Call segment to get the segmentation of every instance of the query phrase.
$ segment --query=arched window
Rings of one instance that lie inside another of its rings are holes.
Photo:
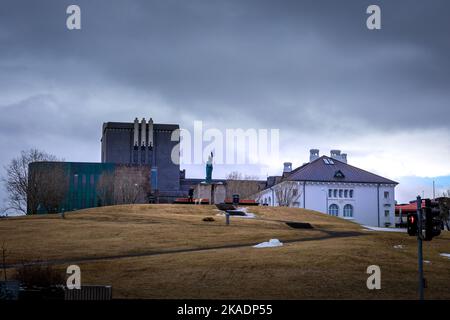
[[[348,190],[346,190],[348,189],[344,190],[344,197],[347,198],[348,198]]]
[[[341,189],[339,189],[339,197],[342,198],[343,196],[343,190]]]
[[[335,188],[333,192],[334,198],[338,198],[337,197],[338,190],[336,189]]]
[[[331,204],[329,207],[328,211],[329,215],[338,216],[339,214],[339,209],[338,205],[334,204]]]
[[[353,190],[350,190],[349,193],[349,197],[352,198],[353,198]]]
[[[343,211],[344,217],[353,217],[353,206],[349,204],[346,204],[344,207]]]

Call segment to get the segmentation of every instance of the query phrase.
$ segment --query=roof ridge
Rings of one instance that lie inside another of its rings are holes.
[[[288,177],[285,178],[287,178],[294,173],[300,171],[300,169],[303,169],[322,158],[326,157],[327,156],[323,155],[319,157],[318,158],[306,163],[305,163],[302,165],[298,167],[291,171]]]
[[[367,170],[357,167],[342,161],[329,157],[330,158],[334,161],[337,161],[342,163],[346,165],[356,169],[359,170],[363,171],[367,173],[378,177],[384,179],[388,180],[394,183],[398,184],[399,183],[395,181],[382,176],[371,172]]]
[[[313,164],[322,159],[330,159],[344,165],[374,177],[376,177],[382,180],[386,180],[385,184],[386,183],[392,183],[397,184],[399,183],[395,181],[384,177],[366,170],[349,164],[340,160],[324,155],[323,155],[315,159],[299,167],[298,167],[294,170],[284,179],[282,180],[293,180],[289,179],[295,174],[298,174],[305,170]],[[303,180],[299,180],[297,181],[301,181]],[[379,182],[377,183],[381,183],[383,182]]]

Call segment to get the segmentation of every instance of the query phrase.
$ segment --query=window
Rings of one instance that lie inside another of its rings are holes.
[[[332,189],[329,189],[328,191],[328,195],[331,199],[332,195]]]
[[[331,204],[329,207],[328,211],[329,215],[338,216],[339,214],[339,207],[335,204]]]
[[[385,217],[389,217],[390,215],[390,211],[389,210],[385,210],[384,214],[385,212]]]
[[[339,191],[339,197],[342,198],[343,196],[343,191],[341,188]]]
[[[339,170],[335,172],[334,177],[337,178],[345,178],[345,175],[341,172],[343,171]]]
[[[337,191],[338,193],[337,189],[334,189],[334,197],[337,198]]]
[[[384,197],[385,199],[389,199],[389,192],[387,191],[384,192]]]
[[[345,190],[344,193],[344,197],[347,198],[348,198],[348,190]]]
[[[73,179],[74,177],[74,189],[76,190],[78,187],[78,174],[74,174]]]
[[[349,204],[347,204],[344,206],[343,213],[344,217],[353,217],[353,206]]]
[[[350,190],[349,193],[349,197],[352,198],[353,198],[353,190]]]
[[[298,194],[298,189],[293,189],[293,196],[297,196]]]

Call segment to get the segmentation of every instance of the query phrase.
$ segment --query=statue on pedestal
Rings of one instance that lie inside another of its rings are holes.
[[[206,177],[205,181],[206,183],[210,183],[212,182],[212,178],[213,164],[212,165],[213,159],[213,153],[211,152],[210,156],[208,158],[206,165]]]

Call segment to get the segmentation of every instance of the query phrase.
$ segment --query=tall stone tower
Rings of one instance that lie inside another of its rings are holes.
[[[175,197],[180,189],[180,176],[179,153],[177,148],[179,145],[179,137],[172,140],[172,135],[175,130],[179,129],[179,125],[173,124],[155,124],[151,118],[147,122],[144,117],[140,122],[137,117],[133,122],[107,122],[103,124],[101,143],[101,162],[108,163],[151,166],[152,176],[152,188],[157,189],[159,194],[163,195],[166,194],[170,197]],[[176,161],[173,161],[172,156],[174,156]]]

